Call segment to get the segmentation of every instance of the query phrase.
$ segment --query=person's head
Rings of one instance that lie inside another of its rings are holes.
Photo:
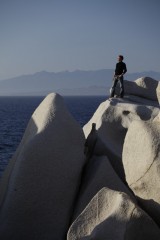
[[[118,56],[118,61],[121,62],[123,61],[124,57],[121,55]]]

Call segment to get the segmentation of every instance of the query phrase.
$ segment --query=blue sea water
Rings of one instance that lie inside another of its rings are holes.
[[[21,140],[29,120],[34,111],[45,97],[0,97],[0,178],[7,165],[9,160],[12,156],[16,150]],[[105,101],[107,98],[107,96],[77,96],[75,97],[64,97],[64,100],[68,108],[68,109],[75,119],[79,122],[82,127],[87,123],[101,102]]]

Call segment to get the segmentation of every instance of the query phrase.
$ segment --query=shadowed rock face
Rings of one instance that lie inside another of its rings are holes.
[[[84,160],[83,150],[84,148],[84,135],[79,125],[68,112],[61,97],[56,94],[50,94],[40,105],[33,114],[25,133],[19,148],[10,163],[10,173],[2,180],[3,190],[3,196],[1,196],[0,227],[0,239],[8,240],[9,239],[44,239],[64,239],[69,226],[70,219],[72,212],[72,208],[80,181],[80,176]]]
[[[140,103],[134,102],[124,98],[123,100],[115,98],[113,99],[107,100],[101,104],[90,120],[83,128],[86,138],[91,130],[92,123],[96,123],[96,127],[98,138],[95,148],[96,155],[107,155],[113,167],[119,176],[124,180],[125,178],[124,171],[122,163],[122,153],[124,140],[129,127],[133,121],[141,121],[139,120],[147,121],[152,121],[159,112],[159,108],[148,105],[145,105]]]
[[[159,82],[149,77],[143,77],[138,79],[133,82],[127,81],[125,81],[125,90],[126,94],[134,95],[147,99],[157,101],[159,102],[160,99],[159,98],[160,87]]]
[[[136,202],[136,200],[134,196],[127,186],[126,186],[118,176],[112,167],[107,157],[108,156],[98,156],[94,155],[89,161],[86,167],[83,175],[82,182],[78,197],[74,208],[74,212],[73,219],[75,219],[81,213],[91,200],[93,198],[96,193],[104,187],[117,191],[124,192],[129,195],[131,199],[135,202]]]
[[[147,122],[141,121],[137,121],[132,123],[127,133],[124,144],[123,151],[123,161],[126,177],[128,184],[135,194],[139,197],[139,201],[143,207],[153,218],[157,223],[160,226],[160,181],[160,125],[160,121]]]
[[[110,239],[121,240],[147,240],[160,238],[160,189],[159,185],[160,171],[160,148],[159,144],[160,130],[160,111],[158,103],[159,95],[159,82],[149,78],[140,78],[133,83],[129,82],[125,83],[125,95],[124,99],[113,98],[102,103],[88,123],[84,126],[83,131],[67,110],[62,98],[57,94],[49,94],[39,106],[33,114],[18,149],[8,165],[0,184],[0,239],[7,240],[51,240],[49,239],[60,240],[66,239],[71,240],[89,239],[102,240]]]
[[[155,239],[157,240],[160,235],[160,230],[147,214],[143,211],[130,199],[128,195],[124,193],[111,190],[108,188],[103,188],[97,193],[84,210],[78,217],[71,226],[68,232],[67,240],[74,240],[83,239],[87,240],[91,239],[95,240],[108,239],[118,240],[129,239],[134,239],[138,240],[147,239],[145,240]]]

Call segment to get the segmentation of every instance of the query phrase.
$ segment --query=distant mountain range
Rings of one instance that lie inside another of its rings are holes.
[[[18,77],[0,81],[0,96],[42,96],[46,95],[51,92],[56,92],[62,95],[105,95],[109,93],[109,89],[112,84],[112,79],[114,71],[113,69],[103,69],[99,70],[89,71],[85,71],[77,70],[72,72],[66,71],[56,73],[52,72],[43,71],[30,75],[23,75]],[[129,80],[132,81],[145,76],[152,77],[153,79],[160,80],[160,72],[148,71],[149,72],[131,73],[127,73],[125,76],[125,80]]]

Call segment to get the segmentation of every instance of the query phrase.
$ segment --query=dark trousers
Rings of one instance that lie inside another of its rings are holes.
[[[113,79],[113,85],[112,85],[110,97],[114,97],[115,91],[116,86],[119,80],[120,86],[120,97],[123,98],[124,94],[124,87],[123,80],[123,76],[121,77],[115,76]]]

